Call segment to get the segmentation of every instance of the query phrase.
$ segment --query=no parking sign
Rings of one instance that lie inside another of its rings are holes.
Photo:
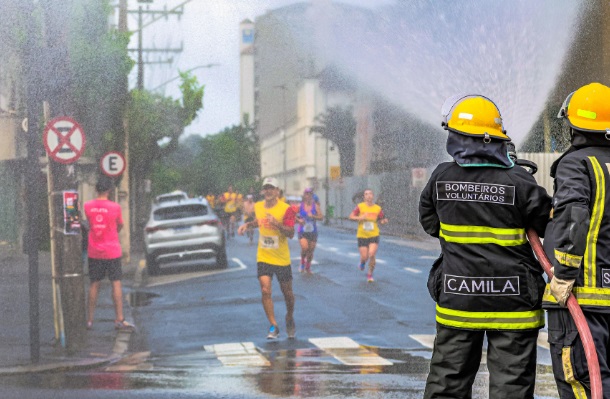
[[[68,117],[57,117],[48,122],[44,129],[43,138],[44,145],[47,153],[51,158],[57,162],[65,164],[69,164],[78,160],[84,151],[86,139],[82,127],[74,120]]]

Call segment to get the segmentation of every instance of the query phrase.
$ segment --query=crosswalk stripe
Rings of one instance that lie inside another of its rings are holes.
[[[404,267],[404,270],[414,273],[419,274],[417,273],[421,273],[421,270],[416,269],[408,267]]]
[[[320,263],[315,260],[312,260],[312,265],[316,265]],[[299,257],[295,257],[290,259],[294,260],[301,260],[301,258]]]
[[[204,346],[205,351],[215,353],[219,361],[220,361],[226,366],[270,366],[270,362],[258,352],[253,342],[243,342],[239,343],[229,343]]]
[[[413,339],[419,343],[424,347],[432,349],[434,344],[435,334],[414,334],[408,336]],[[537,341],[537,345],[543,348],[548,350],[550,348],[548,342],[548,333],[544,331],[540,331],[538,337]]]
[[[380,264],[386,264],[388,263],[384,260],[380,259],[376,259],[376,262]]]
[[[346,337],[329,337],[327,338],[310,338],[309,342],[333,356],[337,360],[346,365],[361,366],[388,366],[394,363],[362,347],[356,342],[350,338]]]

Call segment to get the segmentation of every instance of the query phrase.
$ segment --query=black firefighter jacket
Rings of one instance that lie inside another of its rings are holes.
[[[555,180],[555,193],[553,199],[553,217],[547,228],[544,245],[547,256],[554,265],[554,273],[558,278],[576,280],[573,292],[581,307],[589,311],[610,313],[610,198],[609,194],[610,182],[610,148],[606,146],[591,146],[582,148],[572,148],[555,163],[552,169]],[[547,287],[544,296],[544,308],[551,308],[559,306]]]
[[[542,277],[543,270],[535,258],[526,236],[526,229],[532,228],[543,237],[551,207],[551,199],[546,192],[524,168],[517,166],[508,169],[489,167],[462,167],[453,161],[441,164],[436,168],[421,195],[419,208],[421,225],[428,234],[439,238],[442,251],[441,257],[436,261],[430,273],[428,288],[436,304],[436,321],[448,327],[473,330],[485,329],[518,330],[536,329],[544,326],[544,315],[541,305],[545,283]]]

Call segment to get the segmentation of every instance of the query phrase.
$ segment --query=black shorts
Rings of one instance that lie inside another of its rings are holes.
[[[298,233],[298,238],[299,240],[303,238],[307,240],[307,241],[316,242],[317,242],[318,233],[308,232],[301,232],[303,233]]]
[[[121,279],[122,277],[121,258],[111,259],[98,259],[88,258],[89,275],[91,282],[96,282],[101,281],[107,276],[110,281],[116,281]]]
[[[376,243],[374,244],[379,244],[379,236],[374,236],[376,237],[364,238],[357,238],[358,242],[358,247],[367,247],[371,244]]]
[[[257,277],[259,278],[262,276],[268,276],[273,278],[274,273],[280,283],[292,281],[292,273],[290,265],[284,266],[277,266],[262,262],[257,262]]]

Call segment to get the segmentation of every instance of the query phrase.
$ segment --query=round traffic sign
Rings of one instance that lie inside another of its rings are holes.
[[[84,151],[86,141],[84,132],[81,126],[75,121],[68,117],[57,117],[48,122],[44,129],[43,138],[44,145],[47,153],[53,160],[60,163],[69,164],[78,160]]]
[[[108,152],[101,158],[100,165],[103,173],[110,177],[116,177],[120,175],[124,172],[126,165],[125,159],[121,153],[115,152]]]

